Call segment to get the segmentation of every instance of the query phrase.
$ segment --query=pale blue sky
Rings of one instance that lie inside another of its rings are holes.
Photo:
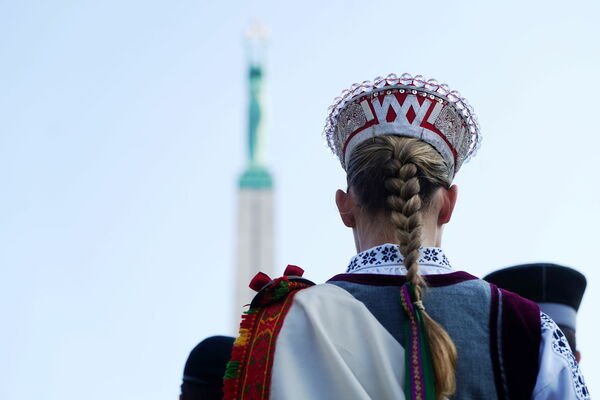
[[[276,183],[276,262],[281,271],[288,262],[302,266],[309,278],[321,282],[343,269],[353,250],[352,236],[338,221],[333,202],[334,189],[344,186],[343,170],[325,148],[321,134],[327,108],[334,97],[353,83],[391,72],[421,74],[438,79],[461,91],[475,107],[485,137],[481,151],[459,174],[460,199],[454,219],[447,229],[444,247],[454,266],[480,276],[498,267],[530,261],[552,261],[576,267],[588,276],[589,286],[580,314],[579,336],[584,372],[594,394],[600,374],[600,347],[595,339],[594,304],[598,304],[597,227],[600,223],[597,154],[600,143],[598,126],[599,5],[593,2],[491,2],[306,1],[293,3],[272,1],[216,2],[184,1],[0,1],[0,211],[0,316],[0,398],[21,400],[120,399],[175,399],[186,354],[202,337],[228,332],[235,261],[236,179],[244,164],[246,85],[242,33],[252,19],[258,17],[271,29],[268,68],[268,158]]]

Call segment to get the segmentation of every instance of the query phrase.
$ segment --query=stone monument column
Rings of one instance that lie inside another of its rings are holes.
[[[238,327],[243,306],[249,303],[255,293],[247,286],[257,272],[263,272],[269,275],[273,274],[273,180],[265,165],[264,104],[263,106],[264,72],[263,64],[267,33],[265,28],[256,21],[248,30],[246,35],[248,52],[248,77],[249,99],[248,104],[247,165],[239,180],[237,255],[236,289],[234,307],[234,318],[236,332]]]

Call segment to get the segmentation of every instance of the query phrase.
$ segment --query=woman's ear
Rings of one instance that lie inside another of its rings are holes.
[[[355,204],[354,199],[349,190],[347,193],[340,189],[336,190],[335,199],[336,203],[341,219],[345,226],[352,228],[356,226],[356,222],[354,212],[355,208]]]
[[[449,188],[442,191],[441,200],[441,205],[438,217],[438,225],[444,225],[450,221],[453,213],[457,198],[458,194],[458,189],[456,185],[453,185]]]

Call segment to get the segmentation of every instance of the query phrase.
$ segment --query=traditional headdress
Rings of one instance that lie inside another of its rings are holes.
[[[474,155],[480,144],[481,138],[478,122],[471,106],[457,91],[451,91],[446,84],[440,84],[434,79],[427,80],[420,75],[413,77],[406,73],[398,77],[392,73],[385,78],[379,77],[372,81],[365,81],[361,84],[356,83],[334,100],[334,104],[330,107],[324,130],[324,134],[331,150],[339,159],[345,170],[351,154],[357,145],[372,137],[388,134],[419,138],[430,144],[441,154],[449,168],[448,176],[452,179],[462,164]]]

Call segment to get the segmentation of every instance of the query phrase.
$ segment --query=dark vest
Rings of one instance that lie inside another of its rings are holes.
[[[423,297],[423,302],[429,315],[445,329],[455,343],[458,353],[457,380],[457,391],[453,398],[462,400],[477,399],[530,399],[534,388],[539,366],[539,350],[541,334],[540,313],[536,304],[515,294],[501,289],[464,272],[456,272],[448,274],[424,276],[428,285]],[[400,343],[404,343],[404,312],[399,300],[399,287],[405,283],[405,277],[393,275],[353,274],[340,274],[327,281],[344,289],[362,302],[378,320]]]

